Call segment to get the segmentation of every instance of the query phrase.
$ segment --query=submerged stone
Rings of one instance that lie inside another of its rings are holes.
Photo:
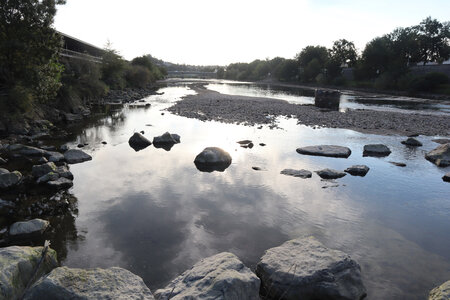
[[[346,158],[350,156],[351,155],[351,151],[349,148],[341,146],[331,145],[319,145],[315,146],[310,146],[298,148],[296,151],[300,154],[318,156],[337,157]]]
[[[305,178],[310,178],[312,177],[312,173],[310,171],[302,169],[298,170],[290,169],[285,169],[281,171],[280,174],[296,177]]]
[[[359,176],[363,177],[367,174],[370,169],[368,166],[364,165],[355,165],[346,169],[345,172],[346,172],[354,176]]]
[[[329,168],[317,171],[316,172],[321,178],[326,179],[335,179],[340,178],[346,176],[346,173],[332,169],[327,169]]]

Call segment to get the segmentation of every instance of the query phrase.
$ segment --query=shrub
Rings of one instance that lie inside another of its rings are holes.
[[[143,88],[147,86],[152,82],[154,81],[154,79],[151,73],[146,67],[139,65],[131,65],[128,69],[126,75],[127,85],[133,87]]]

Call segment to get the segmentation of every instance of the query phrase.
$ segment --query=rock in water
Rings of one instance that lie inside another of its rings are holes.
[[[346,172],[354,176],[359,176],[363,177],[367,174],[370,169],[368,166],[364,165],[355,165],[346,169],[345,172]]]
[[[132,137],[131,136],[128,142],[131,148],[133,148],[136,152],[146,148],[147,147],[152,144],[150,140],[149,140],[141,134],[137,132],[135,132]]]
[[[447,173],[442,177],[443,181],[448,182],[450,182],[450,172]]]
[[[194,162],[198,170],[206,172],[218,171],[223,172],[227,168],[228,168],[232,161],[230,154],[222,149],[217,147],[207,147],[199,154],[195,158]]]
[[[335,179],[340,178],[346,176],[346,173],[342,172],[332,169],[323,169],[315,172],[322,178],[325,179]]]
[[[17,171],[15,171],[6,173],[1,174],[0,172],[0,189],[8,189],[16,186],[21,183],[22,178],[22,174],[21,173]]]
[[[443,144],[445,144],[450,143],[450,139],[433,139],[432,141],[436,143]]]
[[[431,152],[426,153],[425,158],[439,167],[445,167],[450,165],[450,143],[448,143],[439,146],[433,150],[429,151]]]
[[[435,288],[430,292],[428,300],[446,300],[450,299],[450,280],[441,285],[441,286]]]
[[[49,222],[45,220],[39,219],[34,219],[29,221],[17,222],[11,225],[9,230],[9,234],[11,237],[18,238],[24,238],[38,236],[42,234],[48,228],[49,224]]]
[[[298,148],[296,151],[300,154],[309,155],[319,156],[336,157],[348,158],[351,154],[351,150],[349,148],[341,146],[331,145],[320,145],[316,146],[310,146]]]
[[[39,280],[29,289],[23,298],[28,300],[35,299],[132,299],[142,299],[155,300],[151,292],[140,277],[122,268],[116,267],[105,269],[95,268],[97,269],[81,269],[62,267],[55,269],[47,276]]]
[[[261,280],[263,297],[267,295],[269,299],[300,299],[304,300],[313,299],[349,299],[360,300],[366,295],[366,290],[362,282],[360,265],[346,254],[340,251],[327,248],[314,238],[310,238],[297,239],[285,242],[283,245],[267,250],[257,265],[256,273]]]
[[[381,144],[370,144],[364,146],[363,155],[364,156],[370,156],[381,157],[388,156],[391,152],[389,148],[385,145]]]
[[[153,141],[153,145],[157,148],[162,148],[167,151],[170,151],[174,144],[180,143],[180,136],[177,134],[171,134],[167,132],[162,135],[157,137],[154,137]]]
[[[59,190],[63,189],[67,189],[73,186],[73,184],[72,180],[62,177],[59,178],[55,180],[48,181],[47,184],[50,187]]]
[[[296,177],[305,178],[310,178],[312,177],[312,173],[310,171],[302,169],[300,170],[289,169],[285,169],[281,171],[280,174]]]
[[[176,278],[163,289],[157,290],[155,294],[156,299],[164,300],[173,299],[241,299],[255,300],[260,299],[259,295],[260,281],[233,253],[224,252],[202,260]]]
[[[79,163],[87,161],[92,160],[92,157],[83,151],[78,149],[69,149],[64,153],[64,157],[68,164],[73,164]]]
[[[0,268],[1,272],[0,281],[0,299],[19,299],[28,283],[32,278],[34,271],[38,265],[42,255],[43,247],[28,247],[10,246],[12,247],[0,248]],[[41,276],[48,273],[58,265],[56,257],[56,252],[49,248],[35,276],[35,280]]]
[[[422,143],[416,139],[412,137],[410,137],[406,140],[401,142],[403,144],[409,146],[415,147],[422,146]]]

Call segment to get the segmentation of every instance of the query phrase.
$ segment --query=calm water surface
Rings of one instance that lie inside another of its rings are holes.
[[[171,86],[159,90],[165,94],[146,97],[152,108],[119,108],[82,130],[70,144],[89,143],[85,150],[93,156],[93,161],[70,166],[75,177],[72,192],[78,200],[78,216],[75,220],[76,238],[63,242],[68,254],[61,264],[73,267],[99,267],[122,266],[141,276],[152,290],[159,288],[202,258],[224,251],[234,252],[252,270],[266,249],[277,246],[290,239],[313,235],[327,246],[345,251],[360,263],[370,299],[423,299],[431,288],[450,279],[450,185],[440,179],[448,169],[439,169],[423,158],[425,152],[438,146],[428,137],[420,137],[424,147],[411,149],[399,144],[403,137],[370,135],[339,129],[314,129],[296,124],[296,120],[279,118],[280,129],[249,127],[188,119],[162,111],[182,96],[195,93],[186,86]],[[281,175],[280,171],[285,168],[316,170],[327,168],[342,170],[354,164],[366,164],[371,168],[366,177],[347,176],[334,182],[323,181],[315,174],[308,180]],[[229,151],[234,161],[224,172],[203,173],[197,170],[193,162],[196,155],[208,146],[217,146]],[[181,142],[168,151],[151,146],[136,153],[127,142],[133,132],[143,130],[150,139],[167,131],[181,135]],[[297,147],[317,144],[336,144],[350,147],[353,154],[347,159],[304,156],[295,153]],[[387,158],[362,158],[362,147],[368,143],[386,143],[393,153]],[[240,148],[236,141],[252,139],[256,146],[251,149]],[[391,165],[389,161],[405,162],[408,167],[402,168]],[[253,166],[261,167],[263,171],[252,171]]]

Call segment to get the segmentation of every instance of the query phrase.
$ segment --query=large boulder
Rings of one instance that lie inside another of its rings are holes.
[[[51,300],[56,299],[133,299],[154,299],[153,295],[140,277],[123,268],[115,267],[104,269],[97,268],[93,269],[81,269],[64,267],[60,267],[55,269],[49,274],[35,283],[25,294],[24,299],[30,300],[33,299],[47,299]]]
[[[416,139],[412,137],[408,137],[410,138],[407,138],[407,140],[401,142],[402,144],[413,147],[417,147],[422,146],[422,143]]]
[[[370,145],[365,145],[363,151],[363,156],[370,156],[381,157],[388,156],[391,152],[391,151],[386,145],[380,144],[368,144]]]
[[[301,154],[319,156],[336,157],[348,158],[351,154],[351,150],[349,148],[341,146],[331,145],[319,145],[317,146],[310,146],[298,148],[297,149],[296,151]]]
[[[173,144],[180,143],[180,136],[177,134],[171,134],[168,132],[167,132],[160,136],[158,136],[153,138],[153,144]]]
[[[232,253],[224,252],[202,260],[176,278],[163,289],[160,289],[155,292],[155,298],[161,300],[200,299],[220,299],[225,300],[230,299],[255,300],[259,299],[260,280]]]
[[[128,142],[131,148],[132,148],[136,151],[140,151],[140,150],[144,149],[152,144],[150,140],[149,140],[141,134],[139,132],[135,132],[132,137],[131,136]]]
[[[57,171],[57,166],[53,163],[55,162],[47,162],[47,163],[39,165],[34,165],[32,168],[32,174],[35,178],[39,178],[47,174],[52,172],[56,173]]]
[[[72,164],[80,163],[83,162],[87,161],[92,160],[92,157],[88,154],[81,150],[77,149],[69,149],[64,153],[64,157],[67,163]]]
[[[25,238],[37,237],[44,233],[44,231],[49,227],[49,222],[45,220],[37,219],[39,218],[28,221],[19,222],[13,223],[10,227],[9,232],[9,236],[14,239]]]
[[[206,172],[218,171],[223,172],[227,168],[228,168],[232,161],[230,154],[222,149],[217,147],[207,147],[199,154],[195,158],[194,162],[198,170]]]
[[[313,237],[288,241],[280,246],[267,250],[257,265],[256,274],[260,277],[262,286],[262,296],[272,299],[301,299],[305,300],[314,299],[347,299],[355,300],[362,299],[366,294],[366,290],[362,281],[360,265],[346,254],[340,251],[327,248]]]
[[[346,176],[346,173],[332,169],[327,169],[329,168],[317,171],[315,172],[323,179],[337,179]]]
[[[19,299],[24,291],[25,288],[32,278],[42,256],[44,247],[28,247],[10,246],[12,247],[0,248],[0,268],[1,272],[0,281],[0,299]],[[39,267],[34,278],[35,280],[54,269],[58,265],[55,251],[49,248],[45,253],[45,257]]]
[[[450,280],[437,287],[432,290],[431,291],[429,295],[429,300],[449,300],[450,298]]]
[[[51,162],[57,163],[62,162],[66,159],[65,158],[63,154],[58,152],[52,151],[47,151],[48,160]]]
[[[285,169],[281,171],[280,174],[296,177],[305,178],[310,178],[312,177],[312,173],[310,171],[302,169],[298,170],[290,169]]]
[[[443,144],[434,149],[427,153],[426,152],[425,158],[439,167],[445,167],[450,165],[450,143],[446,143],[448,144]]]
[[[353,165],[344,171],[354,176],[359,176],[363,177],[367,174],[370,169],[368,166],[364,165]]]
[[[22,181],[22,177],[23,177],[21,173],[17,171],[12,171],[14,172],[0,173],[0,189],[8,189],[17,186]]]

